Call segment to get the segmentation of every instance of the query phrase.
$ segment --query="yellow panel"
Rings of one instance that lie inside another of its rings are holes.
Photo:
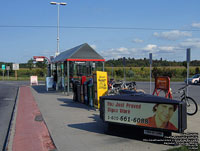
[[[100,103],[99,100],[100,102],[100,97],[105,95],[106,94],[108,90],[107,77],[107,72],[98,71],[96,72],[97,78],[97,96],[98,108],[100,108]]]

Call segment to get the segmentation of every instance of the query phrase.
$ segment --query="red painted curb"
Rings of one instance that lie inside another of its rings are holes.
[[[22,86],[24,87],[20,87],[19,100],[18,105],[16,122],[15,133],[12,147],[14,151],[47,151],[52,150],[56,148],[53,143],[50,136],[49,132],[44,122],[42,121],[35,121],[36,116],[41,114],[36,103],[34,98],[29,87]]]

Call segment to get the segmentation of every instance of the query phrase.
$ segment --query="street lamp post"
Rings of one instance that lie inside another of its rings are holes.
[[[50,2],[50,4],[55,5],[57,5],[58,6],[57,19],[57,50],[55,55],[57,55],[55,56],[59,55],[59,6],[61,5],[67,5],[67,3],[61,2]]]

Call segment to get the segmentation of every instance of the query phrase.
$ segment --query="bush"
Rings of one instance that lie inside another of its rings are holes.
[[[123,71],[120,69],[118,69],[115,71],[116,75],[117,76],[122,77],[123,75]]]
[[[160,69],[156,67],[154,67],[152,71],[153,77],[156,78],[157,76],[161,76],[162,74],[162,73],[161,69]]]
[[[200,72],[199,73],[199,68],[197,66],[195,69],[195,74],[199,74]]]
[[[134,76],[134,72],[131,70],[130,69],[127,73],[127,77],[131,78],[132,77]]]
[[[183,70],[181,75],[184,77],[188,76],[187,75],[187,70],[185,69]]]
[[[44,77],[45,73],[44,73],[43,69],[36,69],[35,74],[39,77]]]

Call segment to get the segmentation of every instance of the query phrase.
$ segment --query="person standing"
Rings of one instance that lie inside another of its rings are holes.
[[[53,82],[53,88],[56,89],[57,79],[57,74],[56,69],[53,74],[53,80],[54,84]]]

